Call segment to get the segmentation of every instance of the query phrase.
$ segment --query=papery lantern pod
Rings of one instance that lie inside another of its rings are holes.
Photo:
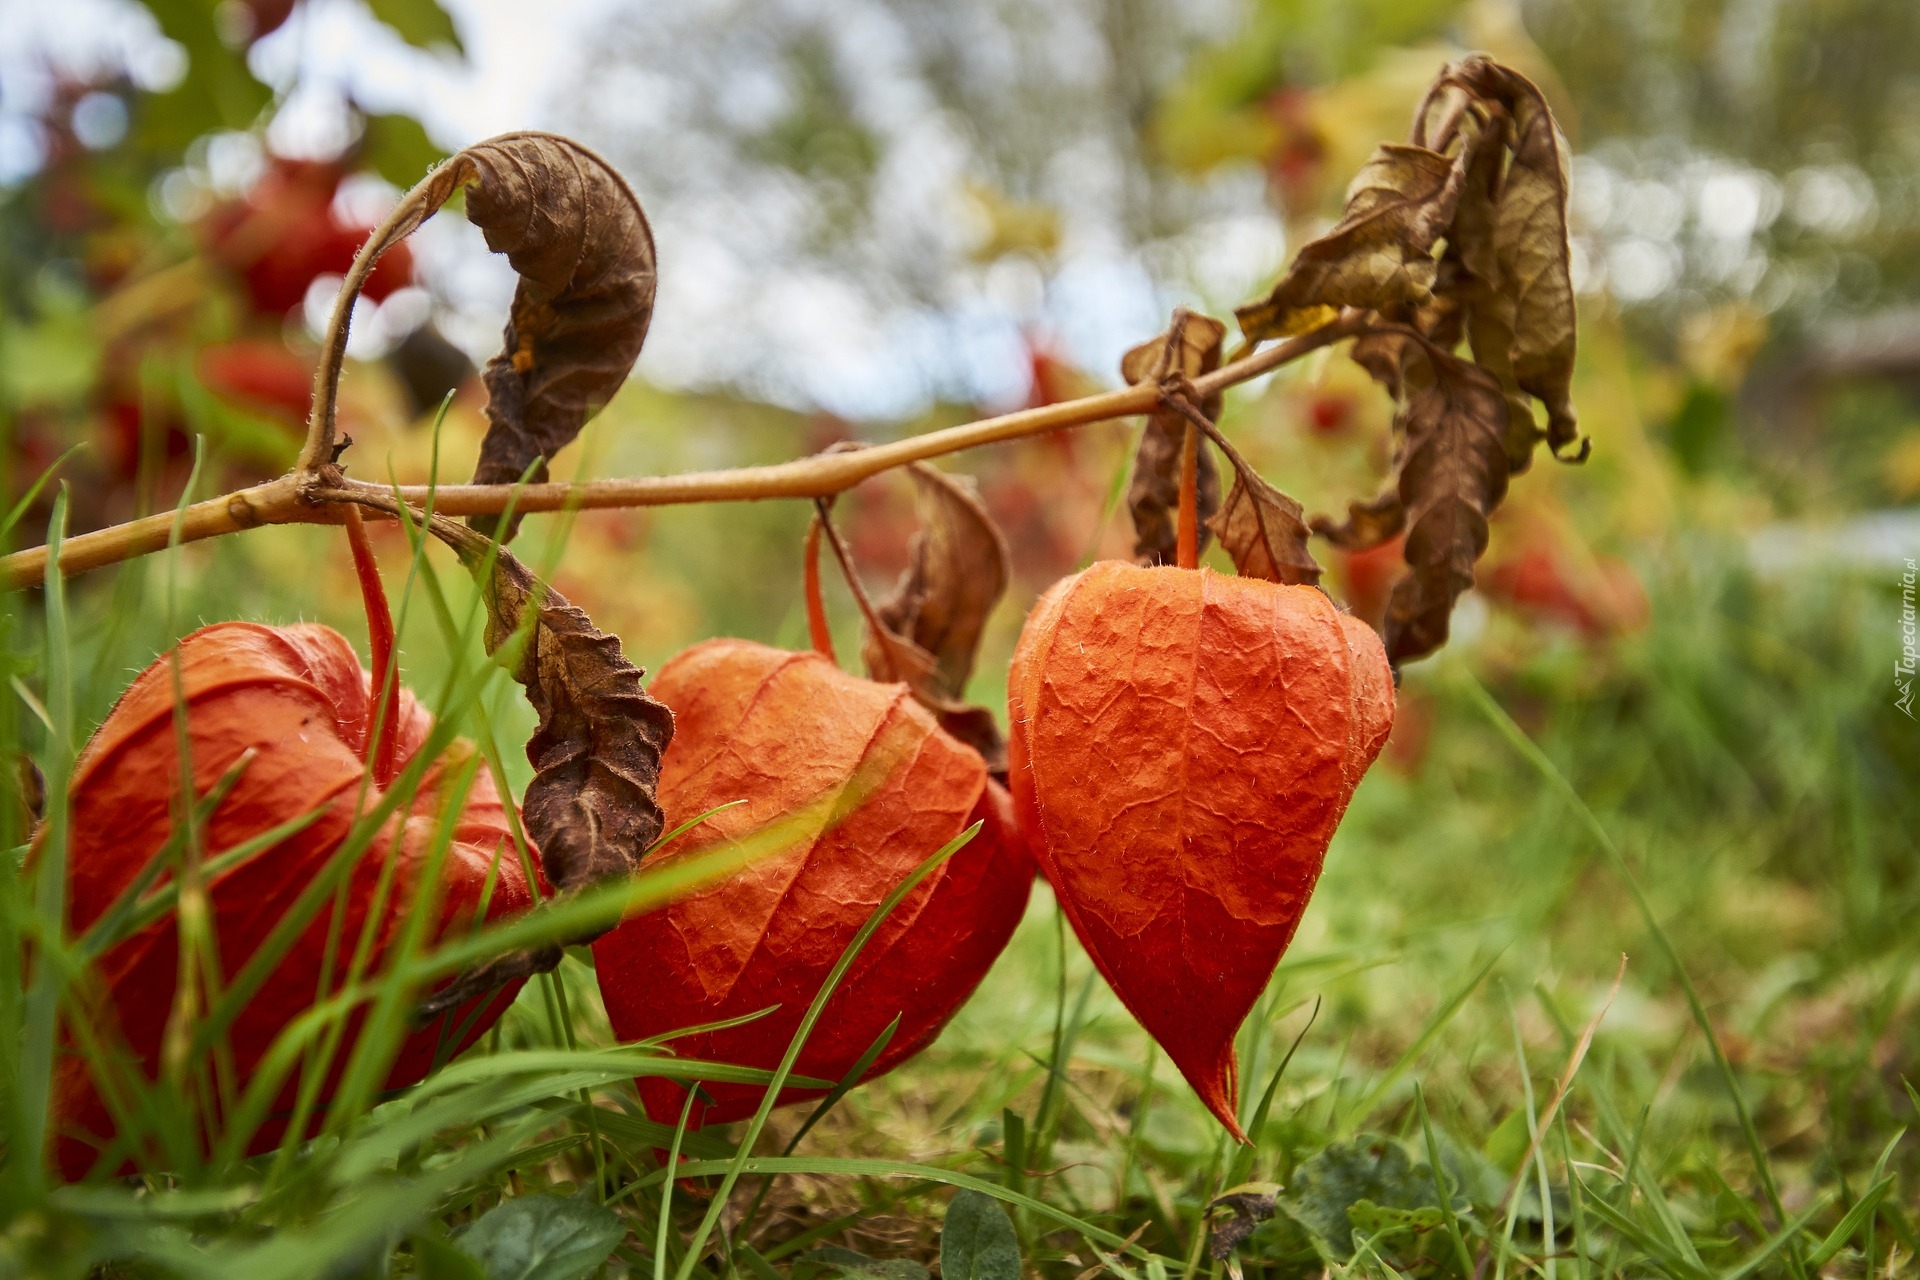
[[[733,875],[666,906],[628,919],[594,945],[599,983],[614,1031],[625,1042],[776,1008],[751,1023],[674,1040],[675,1051],[694,1057],[773,1069],[833,965],[881,901],[928,857],[977,820],[983,829],[903,900],[872,937],[826,1005],[793,1070],[818,1079],[843,1079],[897,1017],[900,1025],[863,1078],[889,1071],[931,1042],[999,955],[1024,911],[1033,870],[1005,799],[996,800],[980,755],[944,732],[904,685],[877,683],[845,673],[820,654],[781,651],[741,639],[702,642],[664,665],[650,691],[674,711],[676,730],[663,762],[658,797],[671,828],[729,802],[665,846],[664,858],[735,842],[766,840],[772,849]],[[707,1083],[688,1114],[692,1127],[751,1115],[765,1094],[758,1086]],[[642,1101],[653,1119],[674,1124],[686,1098],[678,1084],[651,1078],[638,1081]],[[818,1096],[818,1090],[788,1088],[782,1104]]]
[[[72,782],[68,856],[70,928],[81,936],[117,907],[174,835],[182,786],[176,722],[175,661],[195,796],[227,787],[196,833],[208,860],[308,814],[312,821],[207,880],[208,913],[222,971],[231,982],[342,849],[358,816],[381,804],[386,785],[426,746],[434,722],[409,692],[398,688],[373,742],[378,706],[373,681],[344,637],[325,626],[223,622],[193,633],[139,674],[81,753]],[[243,1089],[279,1033],[317,1001],[332,929],[352,947],[366,925],[386,863],[393,858],[392,882],[374,929],[368,972],[376,972],[417,894],[430,894],[433,937],[464,931],[483,913],[488,920],[526,910],[531,899],[505,806],[484,769],[471,778],[433,881],[425,882],[450,783],[472,748],[457,741],[446,755],[428,765],[413,796],[344,872],[344,915],[322,907],[247,1001],[225,1033],[237,1082]],[[89,1038],[132,1053],[126,1067],[156,1079],[180,973],[178,920],[172,912],[106,948],[95,969],[98,996],[84,1012]],[[69,1179],[82,1177],[113,1144],[114,1121],[88,1063],[70,1042],[57,1065],[53,1092],[58,1164]],[[517,982],[462,1005],[406,1037],[385,1077],[390,1089],[413,1083],[483,1034],[516,996]],[[245,1150],[264,1152],[284,1139],[296,1083],[290,1080]],[[319,1097],[330,1098],[359,1035],[360,1018],[353,1018]],[[343,962],[335,961],[332,984],[343,982]],[[169,884],[171,864],[151,884]]]
[[[253,1155],[278,1145],[299,1120],[298,1079],[254,1078],[294,1020],[353,977],[379,973],[401,926],[422,910],[427,942],[530,907],[532,896],[507,809],[467,743],[442,732],[396,677],[393,623],[363,524],[349,508],[346,531],[368,618],[374,671],[364,670],[347,639],[324,626],[220,623],[195,632],[137,676],[79,756],[71,784],[66,870],[69,924],[82,952],[99,955],[67,1027],[51,1093],[57,1161],[65,1177],[78,1179],[116,1150],[127,1168],[136,1153],[114,1133],[131,1074],[191,1085],[191,1041],[211,1035],[226,1090],[200,1101],[200,1136],[210,1147],[223,1126],[254,1126],[218,1140]],[[515,998],[518,981],[470,998],[459,996],[392,1047],[385,1080],[390,1089],[414,1083],[482,1035]],[[328,1071],[306,1100],[328,1103],[360,1044],[363,1015],[348,1018]],[[195,880],[206,897],[193,913],[209,926],[181,962],[180,903]],[[246,994],[217,1036],[202,1023],[206,1001],[225,982]],[[366,839],[362,818],[384,810],[388,818]],[[342,967],[336,948],[342,938],[361,958]],[[187,790],[195,799],[192,823],[180,821]]]
[[[1234,1037],[1291,940],[1318,877],[1329,841],[1354,789],[1386,739],[1393,717],[1393,683],[1379,638],[1315,588],[1171,567],[1144,568],[1107,560],[1056,584],[1031,611],[1016,650],[1009,679],[1011,787],[1034,852],[1086,950],[1121,999],[1162,1046],[1216,1117],[1240,1141]]]

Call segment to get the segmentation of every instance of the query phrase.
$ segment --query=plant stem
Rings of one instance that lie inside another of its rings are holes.
[[[808,528],[803,551],[803,576],[805,604],[811,647],[818,653],[837,665],[832,636],[825,613],[819,569],[819,547],[825,522],[823,517],[817,510]]]
[[[201,503],[67,539],[58,562],[65,578],[163,549],[178,520],[180,543],[229,534],[266,524],[339,523],[345,518],[335,504],[376,494],[422,508],[431,496],[437,511],[449,516],[502,513],[510,503],[521,512],[638,507],[785,498],[815,499],[833,496],[885,471],[968,449],[1149,412],[1160,403],[1160,386],[1149,381],[1115,391],[993,417],[862,449],[828,452],[773,465],[666,476],[644,476],[566,483],[389,487],[346,479],[322,459],[315,471],[299,471]],[[1191,381],[1195,398],[1202,400],[1365,329],[1364,317],[1344,316],[1320,328],[1269,347]],[[43,546],[0,558],[0,591],[38,586],[44,579],[48,553]]]
[[[1198,568],[1197,484],[1198,433],[1193,423],[1189,421],[1184,425],[1179,480],[1176,533],[1176,565],[1184,570]]]
[[[368,624],[375,723],[369,728],[374,739],[367,744],[367,757],[376,782],[383,787],[393,779],[393,746],[397,738],[390,725],[397,699],[396,673],[393,658],[396,638],[394,622],[359,506],[348,504],[345,525]]]

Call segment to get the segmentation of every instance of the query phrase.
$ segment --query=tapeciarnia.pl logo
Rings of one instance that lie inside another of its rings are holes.
[[[1901,654],[1895,664],[1896,707],[1911,719],[1915,719],[1913,678],[1915,674],[1917,657],[1916,626],[1916,560],[1907,558],[1901,580],[1902,588],[1901,630],[1902,642]]]

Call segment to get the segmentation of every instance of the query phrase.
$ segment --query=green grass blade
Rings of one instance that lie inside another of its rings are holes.
[[[1834,1228],[1808,1256],[1807,1264],[1816,1269],[1823,1266],[1848,1244],[1877,1210],[1881,1201],[1898,1179],[1892,1175],[1885,1175],[1874,1182]]]
[[[1385,1072],[1381,1073],[1367,1090],[1338,1113],[1334,1126],[1336,1132],[1347,1136],[1376,1108],[1426,1051],[1459,1011],[1504,954],[1504,947],[1487,959],[1468,980],[1459,986],[1429,1019],[1416,1038]]]
[[[1432,1178],[1447,1234],[1461,1267],[1461,1275],[1468,1278],[1474,1274],[1474,1266],[1471,1253],[1462,1234],[1453,1206],[1453,1191],[1446,1183],[1447,1175],[1421,1088],[1416,1082],[1414,1089],[1415,1109],[1420,1122]]]
[[[842,1099],[858,1084],[890,1043],[898,1029],[902,1015],[896,1014],[894,1018],[853,1065],[809,1114],[782,1151],[782,1156],[790,1156],[807,1133]],[[745,1223],[750,1224],[752,1219],[750,1214]]]
[[[1591,1212],[1657,1264],[1668,1274],[1688,1280],[1706,1280],[1710,1273],[1702,1266],[1677,1252],[1665,1241],[1636,1222],[1625,1212],[1617,1208],[1582,1182],[1582,1191]]]
[[[44,665],[50,730],[45,761],[46,801],[33,881],[37,929],[43,947],[62,947],[66,926],[70,798],[68,790],[74,753],[71,642],[64,581],[57,566],[65,535],[69,496],[64,483],[54,501],[48,532],[48,566],[44,581],[46,628]],[[43,961],[37,965],[25,1002],[14,1137],[9,1143],[9,1164],[16,1168],[29,1194],[37,1195],[43,1185],[43,1154],[45,1149],[64,967]]]
[[[1245,1130],[1249,1142],[1237,1152],[1227,1178],[1228,1185],[1237,1186],[1250,1180],[1260,1144],[1263,1139],[1271,1108],[1279,1086],[1298,1049],[1317,1019],[1321,1008],[1321,999],[1316,997],[1308,1020],[1296,1036],[1274,1072]],[[1300,1006],[1296,1004],[1279,1017],[1283,1018]]]
[[[44,470],[15,504],[0,523],[0,544],[5,541],[19,522],[32,508],[47,485],[69,459],[88,446],[83,442],[69,447]],[[52,549],[50,545],[50,564]]]
[[[1826,1209],[1833,1199],[1830,1193],[1818,1198],[1814,1204],[1778,1231],[1774,1237],[1761,1247],[1745,1263],[1723,1275],[1722,1280],[1742,1280],[1755,1274],[1794,1244],[1808,1223]]]
[[[1497,731],[1572,808],[1630,894],[1652,937],[1677,976],[1690,1010],[1707,1043],[1740,1126],[1754,1169],[1778,1223],[1788,1219],[1767,1154],[1730,1062],[1684,964],[1646,894],[1610,834],[1561,770],[1470,673],[1461,673],[1468,695]],[[1789,1264],[1795,1276],[1804,1276],[1805,1268],[1798,1256],[1797,1245],[1790,1240]]]
[[[654,1280],[665,1280],[666,1262],[669,1244],[673,1190],[679,1176],[681,1147],[699,1087],[696,1082],[689,1082],[681,1111],[676,1124],[663,1168],[666,1174],[661,1183],[661,1196],[658,1220],[658,1238],[654,1258]]]

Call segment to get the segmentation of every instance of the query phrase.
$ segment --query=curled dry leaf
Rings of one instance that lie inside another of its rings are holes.
[[[489,579],[482,584],[489,612],[485,644],[495,654],[526,627],[529,633],[512,671],[539,717],[539,725],[526,748],[535,772],[521,803],[527,830],[540,849],[549,879],[561,890],[585,887],[631,871],[661,832],[663,818],[654,798],[661,757],[674,731],[671,712],[642,689],[643,671],[626,661],[618,639],[596,629],[586,613],[537,580],[527,567],[505,550],[497,548]],[[490,544],[476,533],[448,526],[449,540],[470,572],[482,570]]]
[[[1489,515],[1504,497],[1509,479],[1509,461],[1505,446],[1508,406],[1497,380],[1483,368],[1437,350],[1416,348],[1403,375],[1404,399],[1395,421],[1401,437],[1396,462],[1398,506],[1404,510],[1405,558],[1413,571],[1396,583],[1386,609],[1385,638],[1389,659],[1396,664],[1429,654],[1445,643],[1454,600],[1474,584],[1474,564],[1487,545]]]
[[[522,817],[528,836],[538,848],[548,880],[561,892],[575,891],[630,873],[661,833],[664,820],[656,798],[662,756],[673,734],[673,714],[641,688],[643,672],[625,659],[618,639],[597,630],[584,612],[538,580],[519,560],[469,528],[435,517],[430,527],[476,576],[486,569],[489,549],[496,553],[482,588],[490,616],[484,642],[491,655],[526,634],[511,671],[538,715],[538,727],[525,748],[535,772],[522,797]],[[559,963],[557,946],[508,956],[468,973],[420,1009],[423,1017],[476,992]]]
[[[468,188],[467,215],[481,229],[491,250],[506,254],[519,277],[501,351],[484,370],[489,424],[474,477],[475,483],[512,483],[528,473],[534,482],[546,479],[546,464],[620,388],[642,348],[651,317],[656,281],[654,245],[644,214],[628,185],[606,161],[570,139],[546,133],[524,132],[498,136],[458,152],[409,192],[361,255],[367,264],[404,238],[463,188]],[[485,532],[496,529],[498,517],[476,515],[470,522]],[[331,417],[331,392],[321,400],[322,411]],[[344,346],[344,327],[328,344]],[[512,538],[513,527],[500,529],[503,541]]]
[[[1186,419],[1170,406],[1150,414],[1134,463],[1127,501],[1136,530],[1135,561],[1144,565],[1175,564],[1177,541],[1176,516]],[[1167,331],[1131,349],[1122,359],[1121,374],[1129,384],[1173,378],[1191,379],[1219,368],[1225,327],[1220,321],[1180,308]],[[1201,525],[1199,549],[1204,551],[1208,519],[1220,508],[1219,470],[1203,443],[1196,458],[1196,509]],[[1205,401],[1201,410],[1209,420],[1218,417],[1221,398],[1216,394]]]
[[[1382,144],[1348,189],[1343,219],[1330,232],[1304,246],[1288,271],[1264,300],[1237,309],[1236,315],[1246,339],[1256,341],[1302,333],[1333,320],[1342,307],[1380,310],[1396,306],[1417,306],[1430,299],[1437,272],[1431,250],[1449,228],[1466,179],[1466,158],[1404,144]]]
[[[519,277],[501,352],[489,360],[483,375],[489,393],[488,422],[474,483],[514,482],[532,466],[532,480],[545,480],[547,460],[574,438],[588,418],[606,404],[624,382],[644,343],[653,307],[656,275],[653,239],[639,203],[621,177],[601,158],[570,140],[542,134],[516,134],[492,140],[459,154],[477,177],[467,200],[468,219],[481,228],[492,251],[506,253]],[[481,527],[491,527],[492,517],[480,517]]]
[[[1330,233],[1306,245],[1267,298],[1237,311],[1244,333],[1254,341],[1313,329],[1350,307],[1371,327],[1351,355],[1398,400],[1394,481],[1385,493],[1350,505],[1344,522],[1318,516],[1312,528],[1347,550],[1366,550],[1405,532],[1405,556],[1413,571],[1396,585],[1385,619],[1388,652],[1395,663],[1427,654],[1445,641],[1451,604],[1473,583],[1473,564],[1486,542],[1486,517],[1503,497],[1510,475],[1526,469],[1539,439],[1569,462],[1586,458],[1570,396],[1576,341],[1567,221],[1567,152],[1544,98],[1526,78],[1480,54],[1444,68],[1416,113],[1410,145],[1382,145],[1349,190],[1345,216]],[[1471,365],[1452,355],[1463,340],[1471,347]],[[1533,403],[1546,407],[1547,428],[1536,427]]]
[[[1513,400],[1515,388],[1540,400],[1547,410],[1546,441],[1557,456],[1578,442],[1582,460],[1591,446],[1580,438],[1570,394],[1576,348],[1575,309],[1567,223],[1568,161],[1566,145],[1538,88],[1522,75],[1479,54],[1451,67],[1443,78],[1451,91],[1436,97],[1444,118],[1459,117],[1463,150],[1475,136],[1474,121],[1485,120],[1478,130],[1483,155],[1463,196],[1449,254],[1457,257],[1470,275],[1468,333],[1476,361],[1501,380]],[[1515,471],[1524,470],[1538,435],[1530,412],[1510,429],[1509,455]],[[1464,107],[1449,100],[1453,93],[1468,95]],[[1504,143],[1505,164],[1500,149],[1485,142]]]
[[[1401,533],[1405,524],[1405,512],[1396,489],[1390,488],[1370,500],[1349,502],[1347,520],[1337,523],[1326,517],[1315,517],[1311,523],[1312,530],[1347,551],[1363,551],[1381,545]]]
[[[1259,1223],[1271,1219],[1275,1212],[1278,1186],[1274,1184],[1250,1184],[1244,1188],[1222,1194],[1207,1205],[1210,1214],[1224,1210],[1229,1216],[1214,1221],[1210,1231],[1209,1256],[1216,1261],[1228,1259],[1236,1247],[1250,1238]]]
[[[948,475],[922,463],[911,466],[921,526],[911,545],[909,566],[889,596],[876,603],[873,616],[880,628],[869,627],[863,642],[863,657],[870,676],[880,682],[905,682],[950,734],[978,750],[995,774],[1005,774],[1005,746],[992,713],[964,702],[985,623],[1007,587],[1010,559],[1006,543],[981,503],[970,479]]]

